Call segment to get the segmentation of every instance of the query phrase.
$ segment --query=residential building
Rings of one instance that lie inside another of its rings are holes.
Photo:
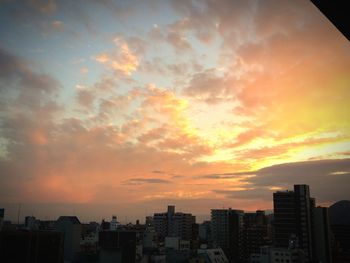
[[[243,216],[244,212],[241,210],[234,210],[230,208],[228,209],[211,209],[211,227],[213,243],[214,247],[222,249],[229,260],[235,262],[241,262],[243,259],[242,248]]]
[[[249,260],[250,254],[254,253],[258,253],[261,246],[267,245],[269,244],[267,219],[264,211],[259,210],[254,213],[245,213],[243,217],[242,245],[242,249],[241,253],[244,260]]]
[[[331,245],[330,236],[331,238],[328,210],[328,208],[322,207],[315,207],[313,214],[313,236],[314,240],[313,245],[314,243],[314,257],[315,261],[324,263],[328,263],[332,262],[331,253]]]
[[[228,263],[229,261],[225,254],[221,248],[214,248],[210,249],[202,248],[197,250],[198,258],[203,260],[201,261],[191,261],[194,262],[215,263]]]
[[[329,207],[329,211],[331,230],[333,235],[332,256],[333,262],[337,263],[341,263],[350,262],[350,201],[346,200],[342,200],[335,203]]]
[[[164,240],[164,238],[168,236],[171,237],[179,237],[184,240],[191,240],[193,233],[193,226],[195,223],[195,217],[191,214],[187,213],[175,212],[175,206],[168,206],[167,212],[163,213],[155,213],[153,217],[153,223],[155,230],[161,239]]]
[[[79,220],[76,216],[60,216],[57,220],[55,224],[55,229],[63,233],[64,239],[64,260],[70,262],[74,261],[77,258],[80,251],[80,245],[82,233],[82,226]]]
[[[100,231],[99,234],[100,259],[100,262],[109,263],[115,262],[126,263],[135,262],[136,258],[136,231],[120,230],[115,231]]]
[[[260,249],[259,253],[254,253],[250,255],[249,263],[304,263],[305,261],[305,256],[303,250],[296,248],[280,248],[268,246],[262,246]]]
[[[313,209],[316,202],[310,196],[309,185],[294,185],[294,191],[279,191],[273,194],[274,208],[274,243],[276,247],[288,247],[291,236],[295,235],[297,238],[298,247],[302,249],[305,253],[307,261],[311,261],[313,257],[313,244],[312,231]]]

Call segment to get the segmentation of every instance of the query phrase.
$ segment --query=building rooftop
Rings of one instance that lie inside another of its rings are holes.
[[[81,224],[81,223],[77,217],[75,216],[60,216],[57,221],[61,220],[65,220],[69,221],[73,224]]]

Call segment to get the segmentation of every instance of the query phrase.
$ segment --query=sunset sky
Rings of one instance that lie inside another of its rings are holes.
[[[350,171],[350,43],[310,1],[251,1],[183,0],[163,1],[31,0],[21,1],[1,0],[0,5],[0,207],[5,207],[7,219],[15,218],[20,203],[23,216],[32,214],[40,218],[55,218],[63,214],[75,214],[84,221],[110,218],[113,213],[122,221],[127,217],[131,220],[164,210],[168,204],[175,204],[179,210],[200,215],[209,214],[211,208],[229,207],[247,210],[272,209],[272,192],[291,188],[297,183],[309,184],[313,195],[320,204],[327,205],[342,199],[349,199]]]

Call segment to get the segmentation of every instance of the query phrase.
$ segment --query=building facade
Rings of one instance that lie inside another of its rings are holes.
[[[211,209],[211,226],[212,238],[214,247],[221,247],[227,257],[230,261],[239,262],[243,261],[242,247],[243,219],[244,212],[241,210],[234,210],[230,208],[228,209]]]
[[[291,236],[295,235],[297,238],[296,240],[298,247],[302,249],[305,253],[306,257],[310,262],[313,257],[312,218],[315,203],[314,199],[310,197],[309,185],[294,185],[294,191],[277,192],[273,194],[274,208],[274,243],[276,247],[288,247]]]
[[[188,213],[175,212],[175,206],[168,206],[167,212],[163,213],[155,213],[153,217],[153,223],[155,230],[161,239],[163,239],[168,236],[169,237],[179,237],[184,240],[191,240],[193,233],[193,229],[195,222],[195,218],[192,214]]]

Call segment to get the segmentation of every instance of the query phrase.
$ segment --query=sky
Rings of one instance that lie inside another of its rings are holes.
[[[212,208],[230,207],[249,211],[272,208],[272,193],[278,190],[292,189],[294,184],[308,184],[319,205],[328,205],[343,199],[349,199],[350,171],[350,43],[310,1],[208,0],[131,1],[63,0],[0,0],[0,206],[5,207],[5,218],[14,220],[20,206],[21,216],[32,215],[45,219],[54,219],[61,215],[76,215],[83,221],[98,220],[116,215],[123,222],[166,210],[168,204],[175,204],[178,211],[191,212],[201,218],[209,215]]]

